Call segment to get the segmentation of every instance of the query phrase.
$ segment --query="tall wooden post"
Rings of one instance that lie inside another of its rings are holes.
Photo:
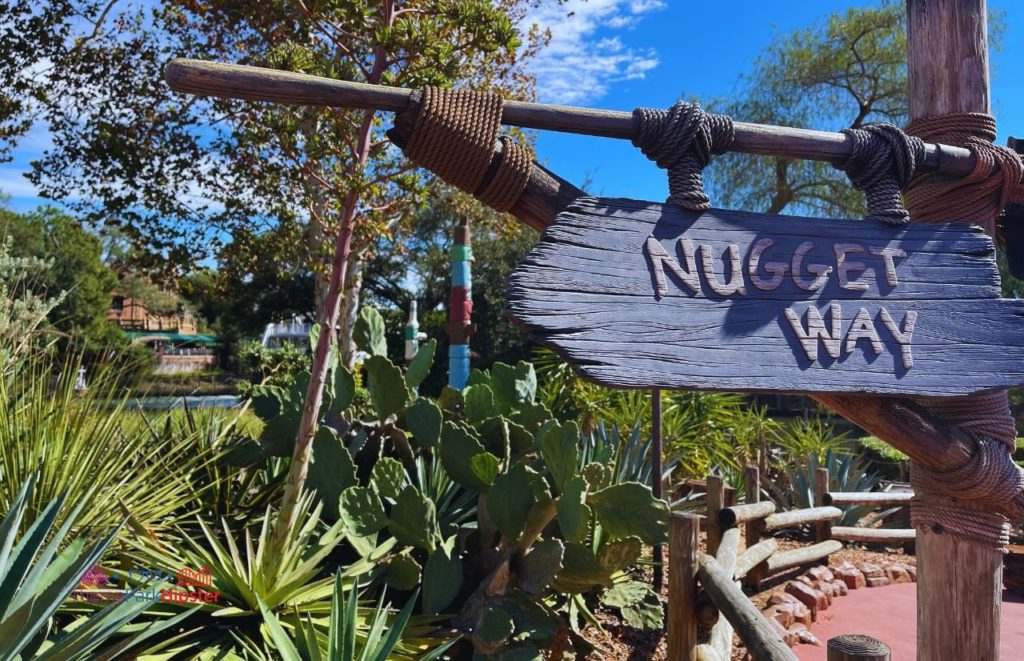
[[[659,499],[663,497],[663,451],[661,389],[655,388],[651,390],[652,402],[652,443],[651,450],[652,484],[652,492],[654,497]],[[663,583],[663,563],[664,557],[662,545],[656,545],[653,549],[653,582],[655,591],[660,593]]]
[[[757,465],[750,465],[745,468],[745,497],[746,503],[750,504],[755,503],[760,501],[760,480],[759,469]],[[756,544],[760,541],[762,519],[757,519],[749,521],[745,524],[744,537],[745,546],[748,548]]]
[[[669,545],[669,579],[667,625],[667,658],[671,661],[691,661],[697,642],[697,625],[696,608],[700,518],[697,514],[676,512],[671,515]]]
[[[828,491],[830,478],[828,469],[818,467],[815,473],[815,507],[821,507],[826,505],[825,500],[825,495]],[[831,538],[831,523],[828,519],[816,523],[816,542],[820,542],[825,541]]]
[[[725,500],[724,481],[720,476],[708,475],[706,482],[706,548],[709,555],[714,556],[717,552],[721,539],[722,533],[719,515],[724,506]]]
[[[937,525],[931,529],[918,529],[916,542],[918,563],[917,606],[918,659],[976,659],[997,660],[999,656],[1002,557],[1000,553],[947,535]],[[910,115],[912,119],[954,113],[990,111],[988,67],[986,0],[907,0]],[[993,232],[993,220],[985,225],[989,234]]]

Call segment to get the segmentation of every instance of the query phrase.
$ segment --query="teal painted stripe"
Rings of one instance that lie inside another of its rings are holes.
[[[473,261],[472,247],[468,245],[456,244],[450,247],[450,257],[453,262],[464,261]]]

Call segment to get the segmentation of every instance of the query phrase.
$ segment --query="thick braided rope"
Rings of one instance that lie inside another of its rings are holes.
[[[529,179],[532,157],[529,151],[510,139],[502,138],[503,148],[494,175],[484,184],[494,153],[494,145],[500,127],[503,99],[497,93],[429,87],[423,91],[421,105],[404,151],[407,157],[418,165],[432,171],[444,181],[473,195],[496,210],[505,211],[514,206]]]
[[[866,193],[868,212],[867,218],[891,225],[900,225],[909,222],[910,214],[903,206],[901,191],[910,181],[919,163],[923,161],[925,153],[924,142],[919,138],[906,134],[897,126],[887,123],[871,123],[858,128],[849,128],[841,132],[853,141],[850,156],[834,165],[846,172],[854,188]]]
[[[916,463],[912,466],[912,480],[916,495],[911,509],[914,526],[941,528],[944,532],[986,547],[1003,550],[1008,542],[1008,522],[992,508],[1020,501],[1024,483],[1024,474],[1011,459],[1016,433],[1005,390],[964,397],[928,398],[917,401],[929,411],[972,435],[978,442],[976,454],[955,471],[936,473]],[[1020,157],[1010,150],[992,145],[995,135],[995,119],[984,113],[962,113],[912,120],[906,130],[926,141],[962,146],[971,150],[978,161],[974,171],[962,180],[953,181],[936,174],[919,173],[913,177],[903,198],[915,220],[967,221],[990,227],[1007,202],[1020,192],[1022,166]]]
[[[700,211],[710,208],[710,201],[704,190],[701,171],[709,162],[712,155],[724,153],[733,141],[734,132],[732,119],[728,116],[703,112],[698,105],[678,102],[669,109],[638,108],[633,111],[633,144],[660,167],[668,171],[670,202],[689,210]]]

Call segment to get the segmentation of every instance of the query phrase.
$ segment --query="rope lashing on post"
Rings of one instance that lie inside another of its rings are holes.
[[[833,165],[846,172],[854,188],[866,194],[868,211],[867,219],[891,225],[900,225],[909,222],[910,214],[903,206],[901,191],[911,180],[919,163],[923,161],[925,153],[924,140],[907,134],[897,126],[889,123],[871,123],[858,128],[848,128],[841,132],[852,140],[852,153],[844,160]]]
[[[702,174],[712,155],[724,153],[733,141],[734,135],[733,121],[729,116],[704,112],[698,105],[678,102],[669,109],[638,108],[633,111],[633,144],[660,167],[668,171],[670,202],[689,210],[700,211],[710,208],[710,201],[704,190]]]
[[[992,512],[994,505],[1019,500],[1024,487],[1024,472],[1012,461],[1016,432],[1005,390],[965,397],[931,398],[917,400],[928,411],[972,435],[977,441],[975,454],[954,471],[934,472],[916,463],[912,464],[911,479],[916,494],[911,508],[913,525],[936,529],[983,546],[1005,550],[1009,533],[1006,517]],[[956,182],[934,174],[917,173],[912,179],[904,198],[914,220],[963,220],[990,227],[1009,201],[1024,199],[1021,183],[1022,165],[1020,156],[1011,150],[993,145],[996,134],[994,117],[983,113],[960,113],[912,120],[906,130],[924,140],[965,147],[974,153],[977,165],[970,175]]]
[[[433,172],[446,182],[471,194],[488,206],[499,211],[506,211],[514,206],[528,182],[533,159],[530,151],[509,138],[502,137],[500,159],[491,177],[487,177],[491,169],[495,142],[498,138],[503,100],[497,93],[429,87],[424,90],[421,105],[404,152],[413,162]]]

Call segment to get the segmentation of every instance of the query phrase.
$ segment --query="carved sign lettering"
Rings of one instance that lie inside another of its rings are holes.
[[[979,228],[963,224],[912,224],[898,229],[864,221],[845,221],[714,210],[698,214],[667,205],[619,199],[580,198],[557,218],[511,276],[508,285],[509,313],[536,339],[552,347],[593,381],[617,387],[653,387],[761,391],[848,392],[949,396],[1024,383],[1024,302],[1000,299],[993,243]]]

